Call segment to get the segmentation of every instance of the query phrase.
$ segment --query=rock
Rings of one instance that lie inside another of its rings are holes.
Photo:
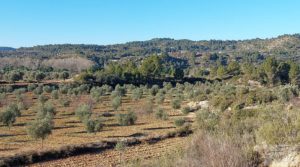
[[[263,159],[263,163],[262,166],[275,167],[299,167],[300,165],[300,150],[299,146],[288,145],[284,145],[268,146],[267,144],[263,143],[254,147],[254,151],[256,151],[261,155]]]
[[[205,109],[209,107],[209,103],[206,99],[206,101],[194,102],[190,102],[186,105],[189,107],[193,110],[197,110],[203,108]]]
[[[270,167],[299,167],[300,165],[300,154],[297,152],[293,152],[289,154],[282,159],[280,160],[276,160],[271,163]]]

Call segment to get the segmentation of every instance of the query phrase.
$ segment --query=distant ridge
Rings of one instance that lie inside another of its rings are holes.
[[[1,47],[0,45],[0,51],[4,51],[17,50],[15,48],[9,47]]]

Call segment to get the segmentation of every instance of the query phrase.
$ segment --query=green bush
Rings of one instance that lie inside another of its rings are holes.
[[[51,88],[53,87],[51,87],[47,85],[48,86],[44,86],[43,88],[43,92],[50,93],[51,93],[53,89]]]
[[[48,99],[45,95],[41,94],[38,98],[38,101],[42,104],[44,104]]]
[[[53,127],[53,123],[51,119],[45,118],[43,119],[38,119],[32,122],[27,125],[27,131],[28,135],[35,139],[41,139],[42,141],[42,148],[43,146],[43,140],[47,138],[52,132]]]
[[[153,100],[150,98],[149,97],[145,103],[144,102],[143,109],[145,114],[152,114],[153,112],[153,106],[154,108]]]
[[[265,141],[269,144],[281,144],[285,143],[288,139],[287,132],[288,134],[288,130],[286,126],[280,122],[268,122],[264,124],[259,128],[257,133],[258,137]]]
[[[117,119],[120,125],[123,126],[134,125],[137,119],[137,117],[135,113],[134,112],[130,112],[126,114],[119,114],[117,115]]]
[[[192,111],[193,110],[189,107],[188,106],[184,107],[181,111],[182,113],[186,115]]]
[[[67,94],[69,89],[71,88],[67,85],[60,85],[59,90],[61,94]]]
[[[171,102],[172,108],[175,109],[180,109],[181,107],[181,100],[178,98],[174,98]]]
[[[52,98],[54,99],[58,99],[59,98],[59,94],[58,90],[53,90],[51,94]]]
[[[283,102],[287,102],[291,100],[289,99],[291,99],[298,96],[299,92],[298,88],[297,86],[289,85],[284,85],[286,86],[282,86],[278,88],[276,88],[277,92],[277,95],[278,99],[282,101]]]
[[[39,86],[35,88],[34,91],[33,91],[35,95],[41,95],[43,92],[43,86]]]
[[[82,105],[81,105],[75,110],[75,114],[79,119],[79,120],[83,122],[85,120],[89,118],[90,118],[90,117],[92,113],[91,109],[88,105],[84,104]]]
[[[157,119],[166,120],[168,119],[168,114],[162,109],[160,108],[155,112],[155,116]]]
[[[133,90],[132,95],[132,99],[134,100],[138,100],[142,98],[143,93],[143,89],[139,88],[137,88]]]
[[[165,95],[164,94],[159,92],[159,93],[156,94],[156,103],[158,104],[162,104],[163,103],[165,99]]]
[[[4,92],[2,93],[0,93],[0,100],[2,100],[6,98],[6,93]]]
[[[14,114],[15,114],[16,117],[22,116],[21,115],[20,109],[19,109],[17,104],[15,103],[13,103],[11,104],[5,109],[10,111]]]
[[[22,116],[21,115],[20,109],[19,109],[17,104],[13,103],[14,104],[10,104],[7,108],[6,106],[5,111],[0,113],[0,122],[2,122],[2,123],[10,128],[16,120],[16,117]]]
[[[10,110],[6,110],[5,112],[1,112],[0,115],[0,122],[2,122],[2,123],[10,128],[16,120],[16,115]]]
[[[153,85],[152,88],[151,87],[149,94],[150,92],[150,95],[154,96],[158,93],[159,89],[159,86],[157,85]]]
[[[219,116],[216,114],[210,111],[205,110],[202,110],[198,111],[196,116],[197,122],[199,126],[200,129],[203,129],[209,131],[213,131],[217,129],[218,127],[219,120]]]
[[[54,107],[51,103],[47,102],[49,103],[44,104],[40,104],[37,112],[37,117],[38,119],[42,119],[47,117],[51,118],[55,117],[53,116],[56,115],[56,111]]]
[[[36,84],[29,84],[27,87],[28,91],[34,91],[37,86]]]
[[[22,110],[27,110],[27,106],[22,102],[18,102],[17,107],[19,108],[17,109],[21,111]]]
[[[101,97],[101,96],[105,94],[104,90],[100,87],[93,87],[90,92],[90,94],[94,101],[99,102]]]
[[[174,123],[176,127],[180,127],[184,125],[185,121],[185,119],[181,118],[179,118],[175,120]]]
[[[84,124],[86,129],[88,133],[94,133],[98,132],[103,129],[103,125],[101,120],[99,119],[96,120],[88,119],[84,121]]]
[[[119,109],[118,108],[122,105],[122,98],[119,96],[115,96],[117,97],[114,97],[112,101],[111,100],[112,106],[115,111]]]
[[[125,95],[126,94],[126,90],[125,87],[123,87],[119,85],[118,84],[115,88],[115,90],[111,93],[111,97],[113,98],[119,96],[121,97]]]
[[[8,94],[9,93],[13,92],[14,89],[13,88],[11,85],[7,85],[6,87],[5,85],[5,90]]]
[[[63,107],[69,107],[71,103],[72,102],[68,99],[61,99],[60,102]]]

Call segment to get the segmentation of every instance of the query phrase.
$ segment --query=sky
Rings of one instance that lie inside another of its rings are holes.
[[[237,40],[257,38],[269,38],[279,36],[277,35],[300,33],[300,23],[299,19],[300,13],[300,0],[0,0],[0,46],[23,47],[48,44],[62,44],[66,43],[79,44],[97,44],[101,45],[110,44],[123,43],[131,41],[139,41],[165,37],[177,39],[204,40],[214,39],[231,40]]]

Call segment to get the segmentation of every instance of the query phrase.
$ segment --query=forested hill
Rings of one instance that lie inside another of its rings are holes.
[[[132,59],[139,59],[145,56],[155,54],[167,54],[174,57],[184,59],[195,59],[213,54],[241,61],[245,60],[255,62],[259,61],[264,57],[271,55],[281,59],[291,59],[298,60],[298,56],[300,56],[300,34],[295,34],[293,35],[283,35],[276,38],[266,39],[238,40],[240,41],[228,40],[224,41],[220,40],[199,41],[183,40],[177,40],[166,38],[159,38],[146,41],[129,42],[124,44],[108,45],[92,45],[74,44],[48,45],[29,47],[22,47],[15,50],[7,49],[0,49],[0,54],[2,65],[0,62],[0,68],[5,65],[38,67],[43,65],[48,66],[52,66],[58,68],[63,67],[68,68],[80,64],[80,66],[72,70],[80,70],[86,68],[95,64],[102,65],[108,61],[114,61],[131,58]],[[24,62],[18,62],[13,59],[17,57],[25,57],[28,59]],[[202,61],[195,63],[206,64]],[[65,65],[71,62],[71,65]],[[59,64],[63,61],[66,63]]]
[[[9,47],[4,47],[0,46],[0,51],[8,51],[15,50],[15,48]]]

